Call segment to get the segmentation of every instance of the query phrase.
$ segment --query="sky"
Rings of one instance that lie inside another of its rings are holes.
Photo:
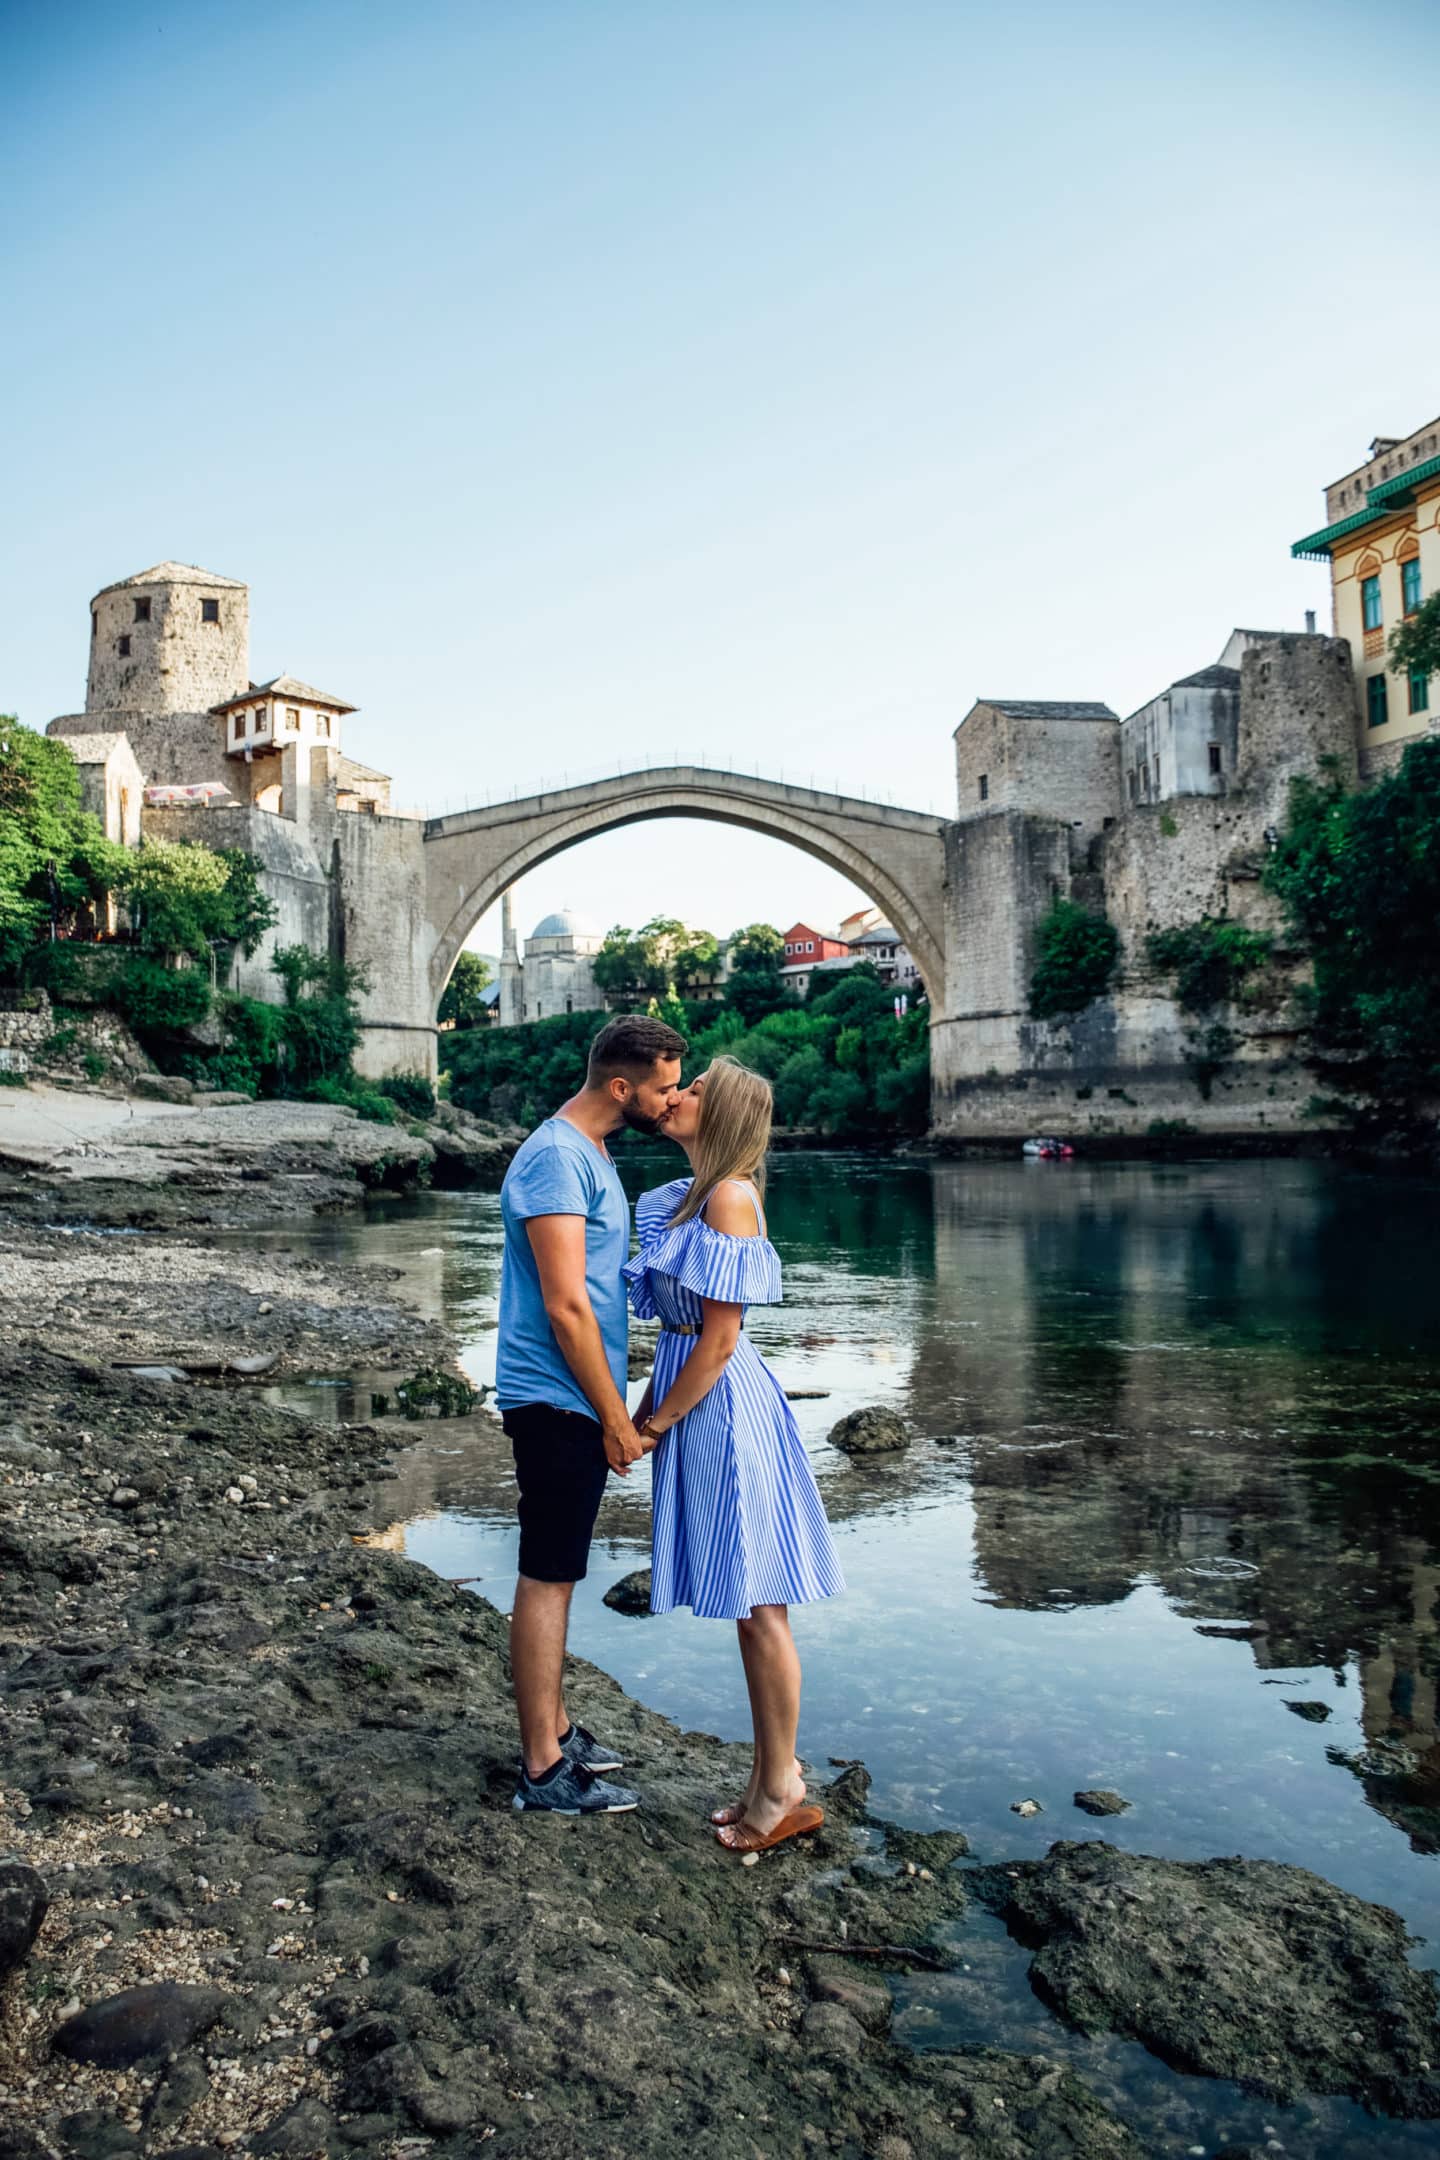
[[[489,0],[0,0],[0,268],[6,291],[0,705],[35,726],[82,705],[90,595],[128,572],[173,557],[249,582],[254,678],[288,671],[354,702],[345,749],[395,775],[395,800],[436,814],[559,779],[673,760],[763,771],[953,814],[953,730],[977,696],[1103,698],[1122,714],[1217,655],[1231,626],[1329,627],[1325,566],[1292,562],[1289,542],[1324,522],[1323,485],[1359,464],[1373,435],[1409,433],[1440,411],[1440,295],[1429,244],[1440,177],[1440,7],[1432,0],[1208,0],[1206,5],[811,0]],[[602,927],[668,911],[723,933],[748,920],[838,920],[854,889],[796,849],[724,826],[670,820],[608,833],[531,872],[516,893],[519,928],[564,903]]]

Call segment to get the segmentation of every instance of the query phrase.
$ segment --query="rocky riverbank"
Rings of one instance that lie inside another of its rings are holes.
[[[504,1620],[494,1607],[366,1540],[394,1429],[312,1425],[231,1378],[146,1381],[113,1361],[166,1353],[216,1365],[278,1345],[288,1358],[411,1368],[446,1356],[445,1339],[396,1300],[392,1276],[159,1236],[100,1237],[48,1228],[35,1192],[23,1220],[0,1225],[0,1972],[0,2160],[252,2154],[511,2155],[516,2160],[776,2160],[840,2153],[847,2160],[1101,2160],[1143,2147],[1058,2059],[979,2048],[918,2054],[890,2043],[888,1973],[951,1962],[977,1893],[1036,1949],[1036,1983],[1071,2021],[1133,2032],[1164,2054],[1180,2024],[1195,2026],[1185,2067],[1283,2091],[1346,2090],[1399,2113],[1434,2114],[1434,1983],[1408,1969],[1399,1924],[1298,1871],[1230,1863],[1236,1879],[1069,1845],[1027,1868],[974,1871],[958,1831],[925,1837],[872,1818],[860,1765],[820,1767],[828,1818],[820,1835],[742,1867],[707,1835],[705,1812],[744,1778],[742,1751],[673,1726],[578,1660],[569,1681],[574,1711],[624,1751],[643,1810],[602,1823],[516,1817]]]

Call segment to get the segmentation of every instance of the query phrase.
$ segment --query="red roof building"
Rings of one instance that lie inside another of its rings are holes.
[[[815,963],[825,959],[848,956],[850,949],[848,944],[835,936],[823,934],[807,924],[798,922],[784,934],[784,964],[806,962]]]

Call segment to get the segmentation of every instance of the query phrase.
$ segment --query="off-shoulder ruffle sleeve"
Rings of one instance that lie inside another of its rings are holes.
[[[635,1317],[648,1320],[658,1316],[649,1277],[662,1273],[698,1296],[744,1305],[781,1303],[782,1299],[781,1262],[772,1244],[762,1236],[732,1236],[715,1230],[698,1215],[672,1228],[666,1219],[678,1201],[678,1192],[665,1207],[653,1206],[636,1209],[641,1251],[623,1269]],[[645,1196],[652,1203],[660,1197],[654,1194]]]

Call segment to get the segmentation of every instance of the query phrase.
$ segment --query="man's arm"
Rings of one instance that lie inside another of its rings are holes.
[[[601,1424],[605,1452],[610,1465],[621,1477],[646,1451],[613,1380],[603,1341],[586,1288],[585,1218],[576,1214],[530,1216],[524,1224],[537,1265],[545,1310],[566,1363]]]

